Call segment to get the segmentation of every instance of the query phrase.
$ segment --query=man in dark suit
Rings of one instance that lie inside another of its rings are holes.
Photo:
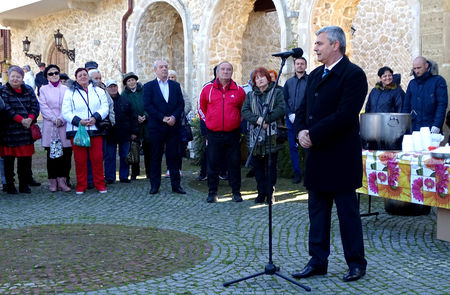
[[[179,152],[180,139],[179,132],[181,119],[181,115],[184,109],[184,101],[181,89],[180,84],[174,81],[168,79],[168,65],[166,61],[162,60],[157,60],[154,64],[154,70],[157,78],[145,84],[143,88],[143,98],[145,111],[149,114],[148,123],[149,132],[152,139],[151,152],[151,164],[150,181],[151,185],[150,194],[154,194],[158,193],[161,181],[161,162],[165,146],[165,151],[171,182],[173,192],[181,194],[187,193],[182,188],[180,184],[179,159]]]
[[[345,259],[349,268],[348,272],[343,276],[343,281],[355,281],[365,275],[367,262],[364,257],[363,235],[358,203],[355,190],[362,186],[362,161],[359,128],[359,113],[363,105],[368,88],[366,76],[362,69],[349,61],[345,55],[346,41],[344,32],[340,27],[331,26],[320,29],[317,33],[314,48],[318,58],[324,65],[317,67],[310,75],[308,80],[305,99],[296,114],[294,125],[300,145],[307,150],[304,184],[309,193],[308,204],[310,222],[309,237],[309,253],[311,258],[306,266],[301,272],[293,274],[294,279],[327,274],[328,258],[330,251],[330,228],[333,199],[336,204]]]

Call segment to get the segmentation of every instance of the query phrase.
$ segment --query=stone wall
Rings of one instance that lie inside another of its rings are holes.
[[[143,83],[155,78],[153,66],[154,61],[158,59],[165,59],[174,69],[184,68],[184,63],[179,64],[174,61],[171,57],[176,55],[184,57],[184,52],[182,28],[180,38],[180,25],[181,21],[178,12],[171,6],[163,2],[157,2],[154,4],[150,5],[148,9],[140,21],[138,37],[136,40],[135,47],[137,57],[136,68],[136,73],[140,78]],[[178,63],[180,59],[178,56],[176,60]],[[179,72],[179,78],[183,78]],[[182,57],[180,61],[185,61]]]
[[[391,0],[382,5],[376,0],[361,0],[358,6],[357,12],[353,20],[353,26],[356,30],[351,40],[352,50],[351,58],[353,62],[357,64],[363,68],[367,75],[370,89],[380,80],[377,75],[378,69],[384,66],[390,66],[394,71],[394,73],[400,73],[402,77],[402,86],[405,91],[410,79],[410,74],[412,65],[413,39],[413,34],[411,30],[417,20],[413,18],[413,14],[407,0]]]
[[[242,79],[243,35],[246,29],[249,15],[253,9],[254,0],[248,1],[232,0],[234,1],[221,1],[215,10],[218,14],[208,36],[209,44],[209,64],[212,74],[212,68],[222,61],[226,60],[233,64],[234,70],[233,78],[236,82],[241,83],[247,79]]]
[[[273,12],[266,13],[262,12],[251,12],[249,18],[246,29],[243,35],[243,43],[242,72],[242,83],[246,83],[251,71],[255,68],[261,66],[278,71],[280,59],[270,55],[280,50],[280,28],[277,13]]]
[[[83,67],[85,62],[89,60],[95,60],[99,64],[99,68],[102,72],[104,80],[111,78],[120,80],[121,48],[121,19],[126,10],[126,1],[118,0],[99,1],[99,3],[97,11],[91,12],[73,9],[59,12],[34,19],[25,24],[24,28],[11,27],[12,63],[20,65],[29,64],[35,74],[39,71],[34,61],[26,57],[22,50],[22,41],[27,35],[31,42],[30,53],[37,54],[42,54],[42,60],[48,63],[49,56],[54,39],[53,35],[58,27],[64,35],[65,42],[64,47],[71,49],[75,48],[76,58],[75,63],[68,60],[68,74],[72,79],[76,68]],[[96,45],[93,40],[100,40],[100,44]]]
[[[357,10],[357,6],[360,0],[317,0],[316,6],[313,8],[311,24],[312,33],[311,36],[311,48],[313,45],[316,37],[314,33],[322,27],[331,25],[340,26],[345,32],[347,40],[347,55],[351,56],[352,52],[352,45],[349,41],[351,38],[351,30],[352,22]],[[314,59],[310,62],[311,66],[311,70],[320,64]],[[379,2],[378,6],[382,6]],[[312,48],[310,53],[313,53]]]

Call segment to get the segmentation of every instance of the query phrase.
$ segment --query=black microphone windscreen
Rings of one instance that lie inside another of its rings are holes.
[[[293,48],[292,51],[293,52],[292,57],[294,58],[298,58],[302,57],[303,53],[303,50],[300,48]]]

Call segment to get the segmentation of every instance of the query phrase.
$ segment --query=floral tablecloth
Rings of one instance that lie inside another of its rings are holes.
[[[388,151],[373,151],[363,150],[362,154],[363,160],[363,186],[356,192],[365,194],[420,204],[450,209],[450,196],[449,192],[450,176],[450,164],[441,159],[432,158],[429,152],[417,153],[408,153]]]

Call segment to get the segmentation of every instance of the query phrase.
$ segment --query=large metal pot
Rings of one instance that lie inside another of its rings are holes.
[[[403,134],[411,134],[411,118],[410,114],[400,113],[365,113],[360,115],[360,132],[363,148],[373,150],[402,150],[402,144]]]

